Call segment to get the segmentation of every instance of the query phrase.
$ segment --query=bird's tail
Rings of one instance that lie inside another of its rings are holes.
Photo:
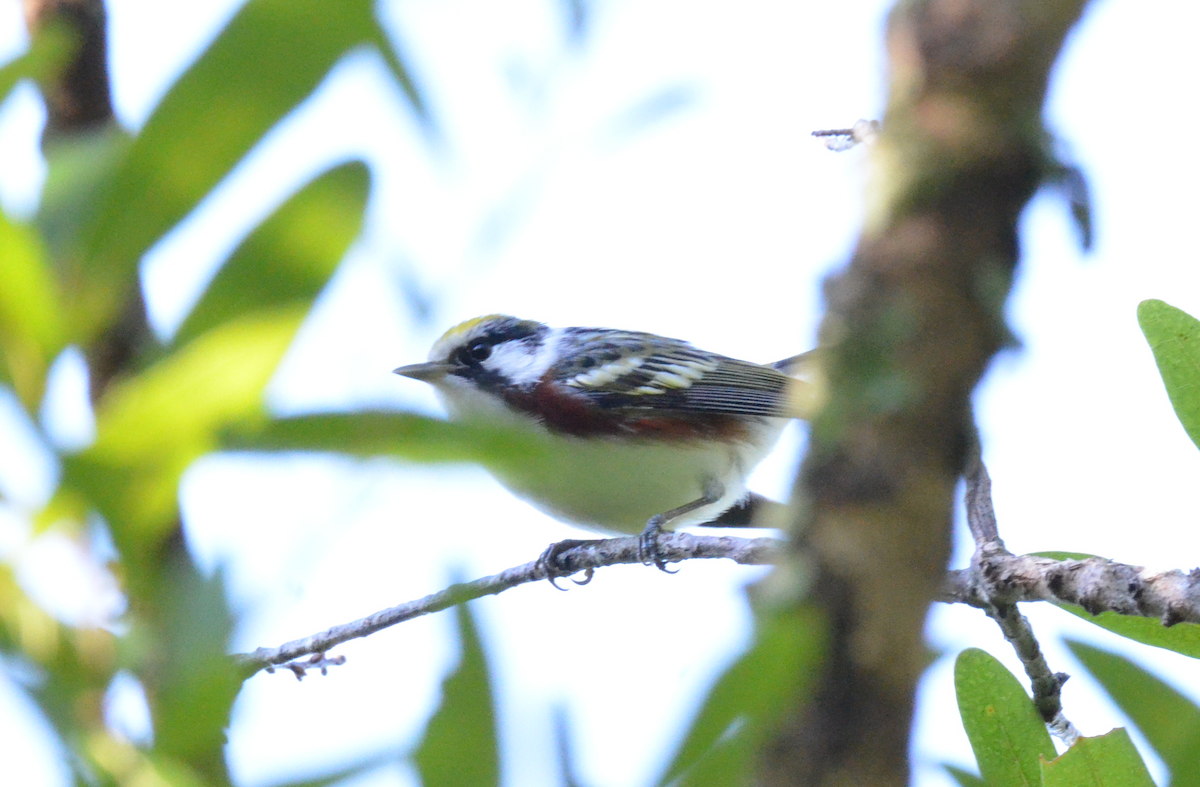
[[[810,420],[824,403],[826,387],[820,361],[820,351],[816,349],[771,363],[771,367],[791,377],[796,381],[789,392],[788,401],[788,415],[805,420]]]

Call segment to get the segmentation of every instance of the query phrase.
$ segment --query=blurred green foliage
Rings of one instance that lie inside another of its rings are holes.
[[[765,610],[759,616],[755,642],[747,652],[729,667],[714,685],[670,764],[657,784],[694,787],[750,783],[755,772],[757,753],[788,709],[798,698],[808,696],[812,679],[818,674],[824,654],[827,626],[817,608],[802,606],[791,610]]]
[[[461,652],[458,666],[443,682],[441,704],[429,722],[413,758],[418,768],[423,787],[492,787],[499,783],[500,768],[493,695],[488,667],[481,642],[467,605],[458,605],[455,609]]]
[[[1104,688],[1110,697],[1141,732],[1170,771],[1172,787],[1200,786],[1200,707],[1161,680],[1124,657],[1072,639],[1067,643],[1073,653],[1088,671]]]
[[[244,677],[226,653],[232,620],[221,578],[199,573],[182,541],[177,492],[180,475],[196,458],[271,423],[262,392],[313,303],[360,229],[370,189],[370,173],[361,161],[338,166],[303,186],[243,241],[222,267],[170,343],[163,347],[149,336],[144,320],[129,322],[130,306],[140,306],[138,266],[145,252],[192,211],[268,132],[311,93],[338,60],[364,45],[380,53],[421,119],[426,112],[403,63],[375,18],[373,3],[361,0],[333,4],[310,0],[251,0],[170,90],[136,137],[114,127],[56,135],[43,143],[49,171],[36,218],[29,224],[0,215],[0,377],[36,423],[50,365],[66,347],[77,346],[91,359],[116,332],[144,332],[94,390],[95,440],[81,451],[61,454],[59,484],[44,510],[27,512],[40,528],[80,536],[98,515],[118,551],[109,568],[121,584],[128,607],[119,632],[72,627],[56,620],[27,595],[8,564],[0,565],[0,649],[38,676],[27,688],[57,733],[78,784],[222,785],[229,782],[223,750],[230,709]],[[129,670],[145,691],[153,722],[152,743],[139,748],[106,729],[102,701],[117,670]],[[74,49],[70,33],[52,25],[36,34],[27,53],[0,69],[0,99],[24,78],[52,85]]]
[[[943,764],[944,769],[955,781],[961,787],[987,787],[988,782],[983,779],[979,776],[961,768],[947,764]]]

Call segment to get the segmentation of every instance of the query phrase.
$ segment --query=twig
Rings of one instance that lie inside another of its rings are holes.
[[[994,558],[1010,555],[1000,538],[991,497],[991,481],[981,457],[977,438],[966,472],[966,506],[968,526],[977,545],[972,559],[971,578],[981,597],[981,607],[999,626],[1005,638],[1014,648],[1031,682],[1034,703],[1049,729],[1070,747],[1078,739],[1079,733],[1062,712],[1061,688],[1069,676],[1065,673],[1055,673],[1049,667],[1030,624],[1014,602],[1002,600],[991,590],[996,583],[992,562]]]
[[[1125,615],[1158,618],[1167,626],[1180,622],[1200,623],[1200,570],[1151,573],[1142,568],[1098,558],[1060,560],[1007,553],[998,538],[990,544],[1000,544],[1001,550],[990,548],[978,567],[949,571],[936,601],[966,604],[980,609],[1013,607],[1017,602],[1042,601],[1080,605],[1091,614],[1109,611]],[[333,663],[332,659],[320,664],[294,660],[313,654],[323,657],[324,651],[350,639],[359,638],[407,620],[449,608],[455,604],[498,593],[518,585],[548,578],[535,561],[472,582],[454,585],[442,591],[274,648],[260,648],[251,653],[234,656],[251,673],[274,666],[296,671],[297,666],[308,669]],[[744,565],[772,564],[780,543],[770,538],[711,537],[669,532],[660,538],[660,547],[670,563],[695,558],[727,558]],[[564,575],[610,565],[637,563],[636,539],[618,538],[587,543],[561,553],[555,562]],[[982,516],[991,509],[990,480],[975,472],[968,489],[969,525],[984,528],[989,519],[994,526],[994,515]],[[981,567],[989,578],[986,589],[980,579]]]
[[[823,139],[825,146],[830,150],[837,152],[842,152],[863,143],[874,143],[881,130],[880,121],[860,119],[850,128],[816,130],[812,132],[812,136]]]
[[[366,636],[396,624],[478,598],[499,593],[516,586],[549,578],[548,568],[539,561],[533,561],[474,581],[453,585],[439,592],[274,648],[259,648],[248,654],[238,654],[234,657],[249,675],[273,665],[281,665],[310,654],[321,654],[333,647],[349,640]],[[668,563],[692,559],[726,558],[743,565],[762,565],[772,563],[779,544],[777,539],[766,537],[752,539],[729,537],[699,536],[687,533],[663,533],[658,540],[659,553]],[[556,575],[565,576],[606,566],[639,563],[638,537],[622,537],[586,542],[558,553],[555,560]]]
[[[302,680],[310,669],[319,669],[322,675],[326,675],[329,667],[344,664],[346,660],[345,656],[340,655],[328,658],[324,652],[314,654],[308,659],[290,661],[277,666],[273,665],[264,667],[266,672],[273,673],[277,669],[286,669],[292,671],[298,682]]]
[[[1005,551],[1005,546],[1000,538],[991,495],[991,484],[990,477],[982,461],[977,434],[973,442],[973,450],[964,475],[966,483],[965,502],[968,527],[979,550],[989,545]]]

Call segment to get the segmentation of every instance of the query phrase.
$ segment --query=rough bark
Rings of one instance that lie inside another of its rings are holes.
[[[48,115],[45,133],[48,138],[63,133],[73,133],[104,125],[112,120],[113,113],[107,68],[106,13],[102,0],[25,0],[23,5],[28,28],[33,34],[48,24],[65,23],[77,36],[77,48],[74,57],[63,73],[51,84],[42,86]]]
[[[825,353],[830,402],[813,424],[811,445],[797,484],[802,509],[796,527],[811,555],[790,571],[816,571],[808,583],[775,580],[777,587],[809,586],[810,595],[789,602],[819,604],[832,624],[831,646],[814,696],[795,710],[763,754],[760,782],[770,785],[906,785],[910,777],[907,755],[916,683],[927,662],[922,633],[928,606],[937,594],[947,568],[954,490],[968,454],[972,433],[970,395],[991,357],[1008,338],[1001,314],[1018,256],[1016,225],[1021,210],[1048,173],[1040,115],[1050,65],[1083,4],[982,0],[931,0],[898,4],[888,23],[887,42],[891,72],[890,99],[881,134],[870,151],[872,170],[866,226],[849,267],[828,281],[820,339]]]

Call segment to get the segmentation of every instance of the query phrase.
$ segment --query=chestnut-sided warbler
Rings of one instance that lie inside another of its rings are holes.
[[[641,534],[642,562],[666,566],[657,554],[656,537],[662,527],[710,523],[747,496],[746,477],[773,447],[790,417],[807,417],[817,406],[817,386],[794,375],[813,374],[811,352],[766,366],[697,349],[686,342],[642,332],[582,327],[557,328],[504,315],[487,315],[451,327],[432,347],[428,362],[399,367],[395,373],[433,384],[453,419],[525,429],[548,446],[547,462],[505,463],[488,468],[506,488],[557,519],[591,528]],[[551,564],[557,545],[552,545],[541,560]]]

